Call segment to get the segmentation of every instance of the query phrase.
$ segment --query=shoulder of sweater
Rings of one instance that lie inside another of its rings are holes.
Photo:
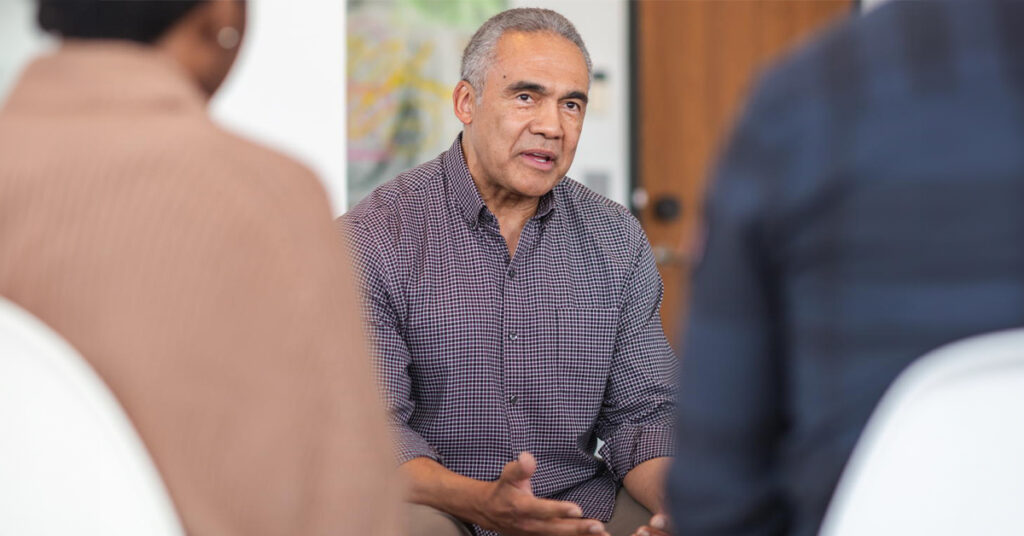
[[[325,190],[315,173],[301,163],[277,150],[234,134],[211,124],[211,128],[204,129],[202,151],[199,161],[206,169],[203,174],[216,184],[208,186],[210,190],[221,190],[224,195],[244,195],[249,203],[261,205],[268,211],[281,210],[293,217],[309,211],[310,207],[325,209],[328,215],[330,211]]]

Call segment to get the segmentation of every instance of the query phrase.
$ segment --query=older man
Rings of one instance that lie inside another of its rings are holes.
[[[343,218],[363,267],[364,289],[387,405],[396,427],[400,468],[412,484],[408,500],[416,504],[413,526],[427,534],[466,534],[470,523],[478,534],[602,534],[628,534],[661,508],[661,478],[670,453],[674,358],[661,329],[659,310],[662,288],[647,238],[630,212],[565,177],[574,155],[586,112],[591,66],[587,50],[572,24],[554,11],[516,8],[493,17],[478,30],[464,51],[461,80],[453,92],[454,112],[465,128],[447,152],[383,185]],[[593,454],[598,438],[606,442],[598,457]]]

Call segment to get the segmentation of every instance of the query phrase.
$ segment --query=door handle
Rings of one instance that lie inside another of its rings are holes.
[[[681,216],[683,207],[678,198],[672,195],[664,195],[655,200],[653,207],[654,216],[659,221],[665,223],[673,222]]]

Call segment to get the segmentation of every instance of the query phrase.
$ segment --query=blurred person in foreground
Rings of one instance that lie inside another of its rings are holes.
[[[582,40],[569,20],[548,9],[513,9],[494,16],[475,33],[464,51],[461,80],[453,91],[454,113],[465,126],[448,151],[382,185],[344,217],[363,269],[364,287],[386,401],[397,432],[400,468],[411,484],[408,498],[417,534],[469,534],[468,522],[478,534],[629,534],[662,508],[662,482],[671,451],[675,359],[662,331],[659,309],[663,290],[647,237],[629,211],[566,177],[582,130],[590,79],[590,60]],[[601,458],[593,456],[598,437],[605,441]]]
[[[707,210],[708,233],[703,258],[695,274],[689,326],[685,333],[680,394],[679,454],[672,471],[668,493],[676,529],[680,535],[815,535],[841,472],[870,414],[890,383],[913,360],[938,346],[977,334],[1024,325],[1024,35],[1024,2],[892,2],[835,28],[770,72],[755,92],[717,171]]]
[[[30,64],[0,115],[0,293],[49,324],[85,357],[121,401],[162,475],[188,535],[392,534],[398,492],[389,481],[390,452],[383,410],[378,408],[346,259],[339,247],[327,200],[316,178],[296,162],[220,130],[206,115],[207,101],[231,68],[245,27],[245,3],[233,1],[154,1],[41,0],[38,14],[42,27],[63,37],[61,49]]]

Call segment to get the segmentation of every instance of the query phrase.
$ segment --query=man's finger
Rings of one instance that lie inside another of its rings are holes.
[[[654,528],[648,525],[646,525],[637,529],[633,534],[636,536],[671,536],[668,532]]]
[[[517,510],[522,517],[541,520],[558,519],[566,519],[581,518],[583,514],[581,508],[573,502],[534,498],[531,498],[520,501],[517,505]]]
[[[522,524],[521,528],[529,533],[543,534],[547,536],[607,536],[603,524],[599,521],[591,519],[563,519],[535,520],[530,520]]]

